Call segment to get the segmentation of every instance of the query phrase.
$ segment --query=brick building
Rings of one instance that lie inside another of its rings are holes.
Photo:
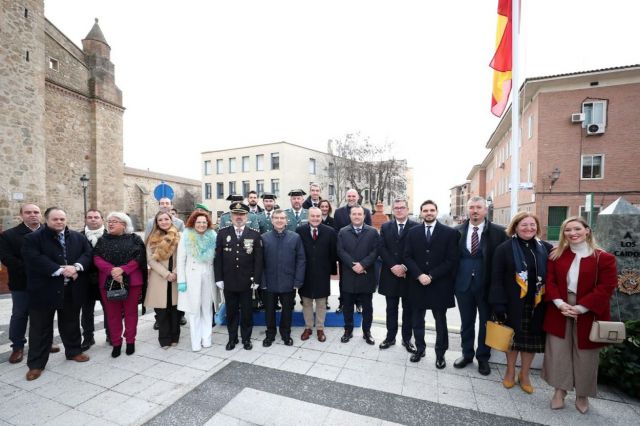
[[[535,212],[541,220],[543,237],[552,240],[557,239],[559,226],[567,216],[585,214],[585,202],[587,194],[592,194],[595,213],[622,195],[633,204],[640,205],[640,174],[637,170],[640,159],[640,112],[640,65],[629,66],[525,79],[519,90],[523,111],[521,115],[520,174],[519,209]],[[482,162],[472,168],[467,178],[470,182],[470,196],[479,195],[486,197],[492,204],[494,222],[506,224],[510,221],[511,113],[510,108],[502,118],[485,146],[490,150]]]

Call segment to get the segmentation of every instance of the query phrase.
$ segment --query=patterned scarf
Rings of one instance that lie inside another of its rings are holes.
[[[187,254],[201,263],[206,263],[211,261],[215,255],[216,239],[217,235],[214,231],[209,229],[202,234],[200,234],[192,228],[186,228],[182,238],[186,238],[185,243]]]
[[[90,243],[92,247],[95,247],[97,242],[99,238],[103,236],[105,230],[104,225],[99,228],[95,230],[91,230],[87,227],[85,225],[85,229],[84,232],[86,237]]]
[[[534,306],[537,306],[542,300],[545,290],[546,266],[548,254],[546,248],[539,239],[535,238],[531,240],[535,250],[534,254],[536,261],[535,260],[536,279],[536,286],[534,300]],[[515,280],[520,288],[520,298],[522,299],[528,294],[528,266],[526,262],[524,253],[516,235],[514,235],[511,242],[514,259],[516,273],[515,274]]]

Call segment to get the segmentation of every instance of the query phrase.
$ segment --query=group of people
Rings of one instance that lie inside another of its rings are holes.
[[[262,194],[263,207],[257,206],[258,194],[252,191],[246,205],[242,196],[232,196],[229,211],[221,216],[217,229],[208,207],[200,204],[184,223],[171,213],[171,199],[161,199],[159,212],[148,222],[144,240],[135,233],[129,216],[115,211],[106,216],[106,229],[99,210],[87,211],[85,229],[78,233],[67,228],[65,211],[55,206],[46,210],[44,224],[40,223],[40,209],[31,203],[21,207],[22,223],[0,235],[0,260],[8,267],[13,304],[10,332],[13,350],[10,363],[22,361],[27,317],[30,321],[27,381],[39,378],[53,351],[53,319],[57,311],[59,330],[67,359],[85,363],[89,358],[84,352],[94,343],[93,305],[100,300],[105,316],[105,326],[113,357],[119,357],[124,339],[126,355],[134,354],[139,302],[155,310],[159,345],[166,349],[179,344],[181,316],[188,319],[192,351],[210,346],[214,313],[224,305],[229,338],[225,349],[232,350],[241,342],[244,350],[252,350],[253,302],[256,298],[265,309],[266,335],[261,345],[271,347],[278,333],[285,345],[292,345],[291,322],[297,292],[301,300],[305,325],[300,340],[310,340],[315,326],[317,341],[326,341],[324,324],[332,275],[340,274],[340,308],[344,319],[343,344],[353,339],[354,309],[362,309],[362,338],[372,346],[373,294],[378,290],[386,299],[386,336],[379,346],[382,351],[396,344],[400,305],[402,309],[401,345],[410,353],[410,362],[420,362],[425,355],[425,314],[430,309],[436,323],[435,367],[446,368],[445,353],[449,348],[446,311],[458,305],[461,318],[462,356],[454,362],[454,368],[464,368],[476,358],[480,375],[490,375],[490,349],[485,343],[487,320],[492,316],[513,328],[516,336],[508,354],[503,386],[511,389],[517,382],[523,391],[533,393],[529,372],[535,353],[545,353],[542,377],[555,388],[550,407],[562,409],[567,392],[575,388],[577,409],[584,414],[589,408],[588,397],[596,394],[599,344],[587,339],[593,319],[609,320],[609,300],[617,282],[615,258],[598,247],[588,224],[578,216],[563,221],[557,248],[539,239],[541,227],[533,212],[516,213],[506,229],[487,220],[487,202],[481,197],[473,197],[467,202],[468,220],[454,229],[438,221],[438,205],[429,199],[421,204],[419,221],[410,219],[407,199],[395,199],[392,205],[392,219],[383,224],[379,232],[371,224],[371,212],[358,204],[359,195],[354,189],[346,193],[347,204],[333,212],[330,202],[320,198],[320,186],[312,184],[309,198],[302,189],[289,192],[291,207],[284,210],[277,206],[275,194]],[[276,310],[281,306],[280,322],[276,322]],[[516,375],[518,353],[522,367]]]

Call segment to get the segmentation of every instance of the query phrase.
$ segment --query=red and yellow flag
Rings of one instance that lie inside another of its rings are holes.
[[[496,38],[496,50],[489,66],[494,69],[493,85],[492,90],[491,112],[498,117],[502,116],[509,98],[512,86],[512,14],[512,0],[499,0],[498,5],[498,18]]]

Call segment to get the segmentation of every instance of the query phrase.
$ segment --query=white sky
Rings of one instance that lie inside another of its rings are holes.
[[[499,120],[489,112],[492,72],[488,65],[494,52],[497,0],[426,1],[327,0],[319,1],[291,0],[164,1],[136,0],[45,0],[45,15],[78,46],[92,27],[95,16],[112,49],[111,56],[116,68],[116,83],[123,90],[125,163],[129,166],[200,179],[200,152],[282,140],[325,151],[327,140],[357,131],[377,142],[394,142],[398,158],[407,158],[414,171],[416,203],[430,197],[439,203],[441,214],[449,210],[449,188],[464,181],[471,167],[485,159],[487,141]],[[523,0],[521,51],[522,78],[640,63],[639,2],[628,0]]]

